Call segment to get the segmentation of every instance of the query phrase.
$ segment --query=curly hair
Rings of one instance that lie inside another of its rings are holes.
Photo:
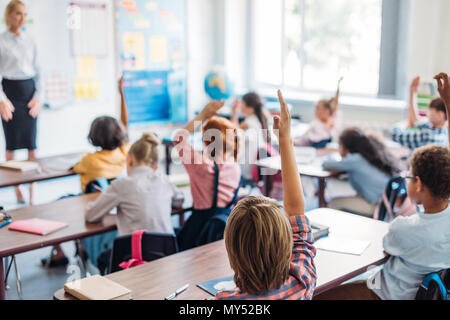
[[[410,160],[411,170],[412,175],[420,178],[422,182],[429,190],[431,194],[440,199],[448,199],[450,196],[450,149],[435,145],[428,145],[415,150]]]

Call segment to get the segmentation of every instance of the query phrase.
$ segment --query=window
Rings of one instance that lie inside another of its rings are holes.
[[[342,91],[350,94],[377,95],[379,88],[381,31],[382,19],[382,0],[252,0],[251,5],[252,11],[252,42],[253,80],[256,85],[266,84],[318,92],[334,92],[338,78],[343,75]]]

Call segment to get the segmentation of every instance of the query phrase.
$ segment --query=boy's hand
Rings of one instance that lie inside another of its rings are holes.
[[[218,111],[223,107],[224,103],[224,101],[213,100],[208,103],[201,112],[202,119],[206,120],[217,114]]]
[[[437,80],[439,94],[447,106],[447,108],[450,108],[450,84],[448,75],[445,73],[440,73],[433,78]]]
[[[418,91],[418,88],[420,84],[420,76],[416,76],[412,81],[410,85],[410,92],[414,93]]]
[[[286,103],[284,99],[280,90],[278,90],[278,96],[280,104],[280,116],[276,115],[275,117],[274,115],[274,122],[273,127],[274,131],[278,136],[280,140],[283,139],[290,139],[290,125],[291,117]]]

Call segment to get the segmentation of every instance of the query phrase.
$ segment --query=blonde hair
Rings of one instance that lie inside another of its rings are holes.
[[[10,27],[8,19],[8,15],[12,13],[16,7],[17,5],[21,5],[25,6],[24,2],[23,2],[19,0],[11,0],[8,4],[5,9],[4,18],[5,23],[8,28]]]
[[[286,215],[282,210],[280,204],[273,200],[262,196],[250,196],[241,200],[232,211],[227,222],[224,234],[226,248],[231,268],[235,271],[234,281],[241,291],[251,294],[260,295],[267,293],[271,289],[278,288],[284,283],[288,276],[293,244],[292,228]]]
[[[144,163],[148,165],[156,165],[158,162],[158,152],[157,147],[160,143],[160,141],[154,134],[148,133],[144,133],[141,138],[132,145],[129,150],[129,154],[133,155],[135,157],[136,161]]]

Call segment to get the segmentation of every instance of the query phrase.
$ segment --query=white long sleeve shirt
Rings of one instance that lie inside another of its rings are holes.
[[[98,221],[112,209],[117,207],[117,226],[119,235],[125,235],[130,234],[136,230],[145,229],[149,232],[153,232],[173,234],[174,232],[171,221],[172,203],[172,198],[178,190],[170,183],[167,176],[160,172],[156,172],[148,166],[139,166],[132,171],[128,177],[123,178],[113,181],[107,190],[98,198],[94,202],[88,203],[87,210],[85,217],[88,222],[94,222]]]
[[[34,97],[42,103],[43,101],[43,97],[42,82],[40,78],[41,74],[36,44],[30,36],[22,32],[18,36],[8,30],[0,34],[0,77],[10,80],[24,80],[34,78],[35,80],[36,91]],[[0,101],[6,100],[6,96],[0,82]]]

